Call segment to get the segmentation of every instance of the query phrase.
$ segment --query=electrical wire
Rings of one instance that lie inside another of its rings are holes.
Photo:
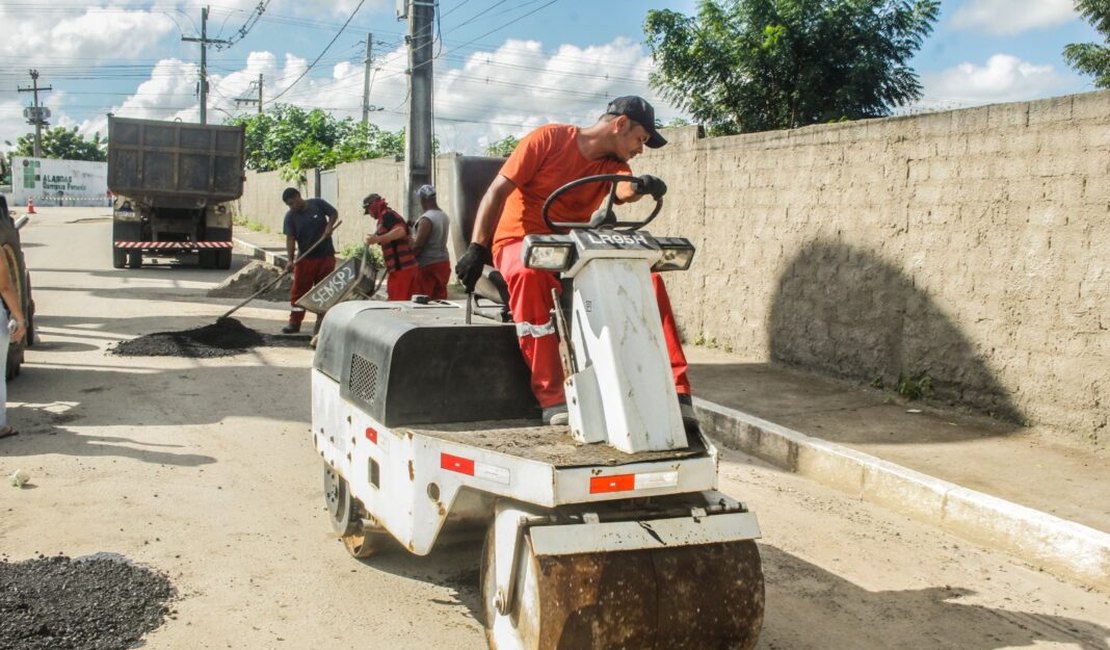
[[[265,103],[272,104],[286,93],[303,78],[307,75],[326,53],[344,31],[346,27],[358,12],[364,4],[365,0],[360,0],[358,4],[351,14],[348,19],[312,64],[311,64],[284,90]]]

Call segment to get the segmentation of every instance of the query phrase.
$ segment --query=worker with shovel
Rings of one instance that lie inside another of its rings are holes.
[[[291,187],[284,190],[282,200],[289,209],[284,217],[283,232],[286,236],[287,261],[286,272],[293,272],[290,301],[291,307],[288,323],[281,331],[286,334],[298,333],[305,316],[305,309],[297,305],[297,301],[317,283],[327,277],[335,269],[335,250],[331,234],[338,217],[337,209],[320,198],[303,199],[297,189]],[[321,321],[317,316],[317,328]],[[294,255],[295,251],[299,253],[299,258]]]

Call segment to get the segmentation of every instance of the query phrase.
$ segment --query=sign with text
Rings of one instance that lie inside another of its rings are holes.
[[[28,199],[33,199],[37,206],[110,206],[107,191],[107,162],[77,161],[23,157],[14,157],[12,161],[12,207],[26,206]]]

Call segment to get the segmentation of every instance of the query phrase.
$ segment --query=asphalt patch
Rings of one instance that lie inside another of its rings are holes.
[[[0,561],[0,647],[24,650],[122,650],[137,647],[143,635],[158,627],[171,612],[170,605],[176,594],[174,587],[164,575],[134,564],[116,554],[103,553],[74,559],[65,556],[45,557],[19,562]]]
[[[239,320],[232,318],[223,318],[210,325],[181,331],[159,332],[120,342],[109,350],[111,354],[122,356],[167,356],[193,358],[209,358],[236,355],[255,347],[303,346],[308,336],[275,336],[265,335],[243,325]]]

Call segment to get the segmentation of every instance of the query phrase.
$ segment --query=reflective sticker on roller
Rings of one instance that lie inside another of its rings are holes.
[[[655,472],[591,477],[589,492],[593,494],[641,490],[658,488],[673,487],[678,486],[678,471],[666,471],[664,472]]]
[[[447,470],[506,485],[510,485],[511,473],[509,469],[474,461],[466,458],[445,453],[441,453],[441,468]]]
[[[550,321],[547,323],[538,325],[527,322],[521,322],[516,324],[516,331],[519,338],[529,336],[537,338],[555,334],[556,331],[554,321]]]
[[[365,430],[365,436],[370,442],[374,444],[378,444],[378,433],[375,429],[371,427],[367,427]]]

